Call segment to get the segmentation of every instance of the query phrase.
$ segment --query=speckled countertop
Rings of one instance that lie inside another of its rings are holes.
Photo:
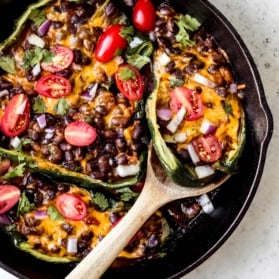
[[[266,1],[258,0],[210,0],[230,21],[237,30],[243,39],[251,53],[259,70],[264,87],[268,103],[271,109],[274,120],[274,130],[272,139],[268,151],[266,163],[263,175],[258,190],[249,210],[240,224],[231,236],[215,254],[193,271],[182,278],[185,279],[246,279],[248,278],[259,279],[265,278],[270,279],[279,279],[279,273],[279,173],[278,169],[279,165],[279,79],[279,19],[278,15],[279,3],[277,0],[270,0]]]
[[[279,164],[279,81],[279,19],[278,14],[279,4],[278,0],[270,0],[266,1],[258,0],[211,0],[211,3],[217,7],[230,21],[237,30],[245,42],[253,57],[260,73],[266,94],[274,119],[274,130],[272,139],[268,151],[266,163],[262,179],[255,197],[247,213],[240,224],[228,240],[206,261],[190,273],[183,277],[183,279],[245,279],[249,278],[258,279],[266,278],[271,279],[279,279],[279,174],[278,168]],[[9,279],[16,278],[0,269],[0,279]]]

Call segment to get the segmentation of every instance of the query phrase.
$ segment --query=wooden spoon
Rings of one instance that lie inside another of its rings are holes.
[[[142,226],[151,215],[158,209],[169,202],[183,198],[198,196],[213,190],[218,187],[228,179],[230,175],[226,175],[218,180],[204,186],[192,188],[193,187],[183,187],[173,183],[162,168],[153,148],[150,149],[148,159],[148,165],[145,184],[141,193],[132,207],[129,211],[121,220],[106,236],[68,275],[65,279],[95,279],[100,278],[103,273],[107,270],[119,254],[121,250],[125,248],[129,241]]]

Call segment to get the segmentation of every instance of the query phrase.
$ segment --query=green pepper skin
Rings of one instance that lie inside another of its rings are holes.
[[[198,179],[195,173],[193,168],[189,165],[183,165],[180,161],[173,153],[168,147],[161,134],[157,122],[156,105],[157,97],[157,93],[159,85],[159,80],[155,77],[155,84],[154,89],[147,100],[146,105],[146,114],[147,120],[151,135],[154,148],[161,163],[165,170],[173,181],[178,184],[183,186],[192,187],[202,186],[212,179],[212,176],[204,179]],[[231,153],[229,158],[225,158],[221,161],[216,162],[214,168],[224,173],[231,173],[237,171],[237,164],[243,150],[245,142],[245,116],[243,111],[241,119],[241,122],[239,134],[239,141],[238,148]]]

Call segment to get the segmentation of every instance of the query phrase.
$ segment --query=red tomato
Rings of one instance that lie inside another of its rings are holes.
[[[97,135],[94,127],[87,123],[82,121],[74,121],[69,124],[65,129],[64,134],[66,141],[70,144],[74,146],[86,146],[92,144],[95,140]]]
[[[74,57],[73,52],[71,49],[66,47],[57,45],[50,48],[50,50],[53,54],[54,52],[54,56],[50,62],[43,62],[41,63],[41,67],[45,70],[53,73],[64,69],[68,67],[69,67],[72,62]]]
[[[201,160],[208,163],[212,163],[218,160],[222,155],[222,148],[217,138],[213,135],[211,134],[207,134],[209,135],[201,135],[194,139],[192,143],[194,147],[194,148]]]
[[[0,215],[8,211],[9,210],[19,201],[20,195],[21,194],[19,188],[15,187],[17,186],[9,185],[0,185]]]
[[[204,109],[201,97],[198,93],[185,87],[176,87],[170,94],[171,101],[170,102],[171,109],[176,112],[179,111],[182,106],[186,109],[186,114],[185,119],[191,121],[199,119],[203,114]]]
[[[82,220],[86,217],[87,213],[87,210],[85,202],[80,198],[79,197],[69,193],[64,193],[59,196],[58,197],[56,201],[56,206],[58,210],[64,218],[75,221]]]
[[[121,30],[124,26],[120,24],[116,24],[108,27],[105,31],[100,37],[97,42],[95,53],[95,56],[98,61],[104,63],[109,61],[114,58],[117,54],[117,52],[121,51],[126,48],[126,47],[128,43],[126,39],[121,35]]]
[[[67,95],[71,92],[71,85],[69,80],[63,77],[57,75],[51,74],[52,75],[47,75],[40,78],[35,84],[35,90],[41,95],[51,98],[60,98]]]
[[[133,24],[135,28],[142,32],[148,32],[153,30],[154,28],[156,16],[156,11],[153,4],[150,0],[137,0],[137,1],[134,7],[132,17]]]
[[[115,75],[116,84],[121,93],[127,98],[132,101],[138,101],[142,99],[144,90],[144,83],[143,78],[137,68],[127,64],[123,65],[121,65]]]
[[[1,127],[2,131],[6,136],[10,137],[14,137],[19,135],[23,133],[26,129],[29,123],[30,119],[30,104],[29,100],[27,96],[23,94],[17,94],[10,100],[6,107],[3,115],[1,121]]]

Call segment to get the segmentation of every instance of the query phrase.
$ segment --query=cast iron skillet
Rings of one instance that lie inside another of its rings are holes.
[[[247,120],[247,144],[242,158],[240,162],[240,171],[235,175],[215,193],[213,200],[215,211],[213,215],[201,214],[190,227],[184,237],[178,240],[176,247],[172,253],[162,259],[134,265],[116,270],[109,270],[103,278],[178,278],[192,270],[204,261],[218,249],[231,234],[240,222],[248,208],[256,192],[263,171],[267,148],[272,134],[273,126],[272,116],[267,104],[261,80],[252,58],[249,52],[238,34],[222,14],[206,0],[185,1],[172,0],[175,7],[179,11],[187,12],[197,17],[215,38],[222,48],[226,50],[233,64],[234,70],[238,78],[238,83],[246,84],[246,92],[244,104]],[[4,235],[0,235],[0,266],[20,278],[41,279],[61,279],[70,271],[72,267],[41,262],[14,249],[8,238]],[[24,10],[31,0],[0,0],[0,38],[1,42],[12,30],[14,21]]]

